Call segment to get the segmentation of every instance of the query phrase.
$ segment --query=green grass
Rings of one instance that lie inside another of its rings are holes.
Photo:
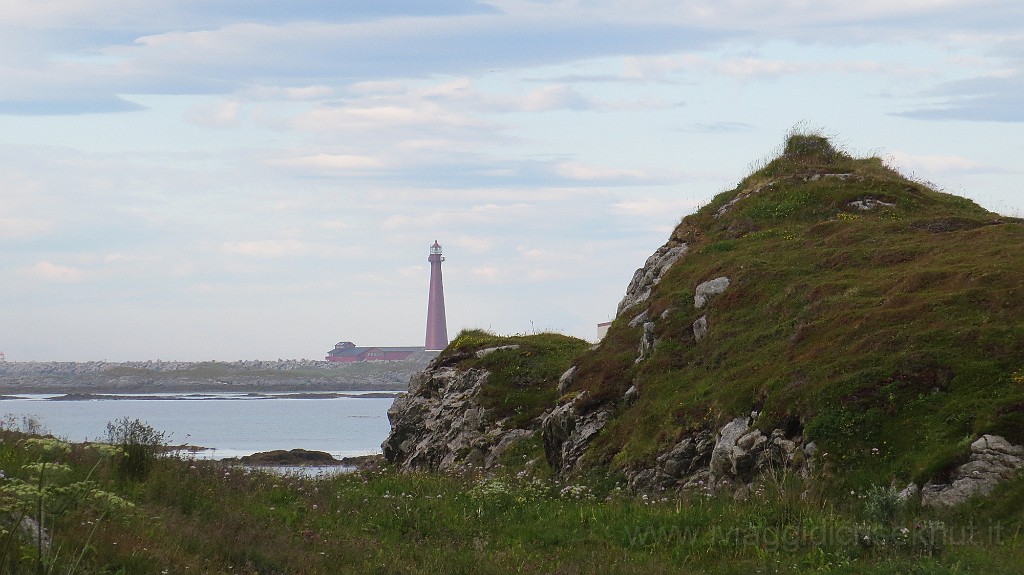
[[[499,336],[480,330],[464,330],[439,357],[438,362],[453,364],[462,370],[483,369],[489,373],[477,399],[494,421],[507,420],[506,428],[519,428],[536,427],[537,418],[555,406],[558,379],[590,344],[583,340],[559,334],[550,333],[510,336]],[[480,350],[505,346],[517,346],[516,348],[502,349],[479,358],[474,354]]]
[[[567,485],[526,476],[483,478],[471,469],[455,475],[369,471],[318,480],[279,476],[203,461],[161,457],[144,480],[120,480],[113,459],[92,447],[80,445],[45,452],[23,441],[25,436],[5,429],[0,446],[0,465],[9,476],[0,486],[3,517],[33,512],[33,503],[12,496],[11,481],[34,478],[25,466],[43,459],[68,466],[63,476],[47,479],[56,488],[88,483],[88,490],[60,512],[49,507],[43,522],[54,538],[51,551],[38,560],[34,543],[11,529],[11,518],[2,523],[10,542],[0,560],[0,573],[49,573],[491,573],[1016,573],[1024,557],[1020,515],[983,502],[956,512],[937,513],[891,505],[888,490],[875,489],[825,501],[794,477],[768,477],[750,501],[692,496],[628,498],[607,482]],[[1001,500],[1024,500],[1024,481],[1003,487]],[[112,506],[98,491],[132,504]],[[45,505],[57,502],[56,490],[49,491]]]

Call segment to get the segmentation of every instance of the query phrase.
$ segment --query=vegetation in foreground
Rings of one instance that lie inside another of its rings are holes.
[[[777,476],[766,479],[747,501],[696,496],[626,497],[609,479],[566,485],[517,473],[485,478],[471,467],[454,476],[420,473],[399,475],[385,468],[316,479],[272,474],[158,453],[159,434],[141,422],[124,420],[112,426],[113,444],[69,444],[50,437],[27,434],[7,426],[0,430],[0,499],[3,521],[0,533],[0,572],[7,573],[478,573],[1017,573],[1024,560],[1021,517],[1009,506],[980,502],[957,511],[937,512],[902,507],[891,488],[874,488],[827,504],[809,492],[797,477]],[[1024,481],[1008,484],[993,501],[1024,500]]]

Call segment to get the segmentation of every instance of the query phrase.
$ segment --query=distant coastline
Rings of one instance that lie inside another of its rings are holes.
[[[0,362],[0,395],[25,394],[83,394],[244,392],[297,392],[404,391],[412,374],[423,369],[437,353],[425,352],[401,361],[387,361],[340,363],[312,360],[246,360],[230,362],[209,361],[205,362],[153,361],[118,362]]]

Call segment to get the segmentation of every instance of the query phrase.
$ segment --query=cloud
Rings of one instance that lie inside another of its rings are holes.
[[[684,54],[675,56],[630,57],[625,60],[624,76],[628,78],[648,80],[669,78],[684,73],[695,72],[743,80],[768,80],[797,75],[846,74],[874,74],[916,78],[938,75],[938,69],[908,66],[873,60],[847,60],[813,61],[770,59],[755,57],[706,56],[698,54]]]
[[[323,153],[315,155],[271,160],[267,163],[274,166],[302,168],[320,170],[362,170],[377,169],[385,167],[385,162],[379,158],[364,155],[348,154],[330,154]]]
[[[386,217],[380,227],[385,230],[427,229],[442,230],[449,230],[471,225],[479,225],[512,219],[520,215],[527,215],[535,209],[534,205],[525,203],[509,204],[485,204],[472,206],[468,208],[449,207],[439,210],[430,208],[429,202],[423,206],[424,211],[416,214],[397,214]],[[473,242],[466,240],[466,246],[472,246]]]
[[[104,11],[138,13],[138,17],[95,17],[96,3],[88,3],[48,22],[23,1],[7,17],[8,26],[29,26],[22,39],[4,41],[19,48],[0,88],[0,112],[28,114],[64,114],[126,111],[138,108],[118,94],[238,94],[264,85],[269,90],[299,90],[288,98],[315,97],[300,90],[316,86],[316,95],[353,83],[483,73],[495,68],[515,68],[631,53],[655,53],[707,45],[716,34],[677,24],[647,23],[624,26],[617,22],[588,18],[554,21],[522,9],[506,14],[484,4],[464,2],[445,3],[449,9],[421,9],[402,1],[367,18],[346,18],[351,2],[331,7],[327,2],[297,2],[310,10],[278,8],[279,17],[253,18],[254,9],[243,2],[221,2],[218,19],[191,8],[205,3],[154,7],[153,13],[168,14],[164,20],[146,16],[144,7],[125,8],[121,0],[104,4]],[[563,87],[561,93],[536,93],[526,99],[525,106],[582,105],[582,101]],[[102,34],[85,34],[81,30],[103,30]],[[10,92],[17,85],[20,95]]]
[[[480,267],[475,267],[470,270],[472,275],[488,283],[495,284],[500,282],[506,276],[507,270],[493,266],[478,266]]]
[[[584,97],[568,85],[560,84],[543,87],[530,92],[518,102],[518,109],[527,112],[547,111],[561,109],[583,110],[591,108],[592,104]]]
[[[254,240],[239,242],[227,242],[221,245],[222,252],[231,255],[240,255],[249,257],[269,259],[298,256],[308,253],[312,248],[299,240]]]
[[[23,240],[37,238],[46,235],[54,229],[54,222],[49,220],[30,218],[0,218],[0,238],[12,240]]]
[[[417,277],[415,278],[423,277],[427,273],[428,267],[421,265],[416,266],[405,266],[397,269],[398,274],[403,277]]]
[[[922,107],[894,115],[923,120],[957,120],[1024,123],[1024,59],[1022,58],[1019,68],[1007,75],[992,75],[947,83],[930,93],[945,101],[935,106]]]
[[[921,0],[897,3],[874,0],[862,2],[786,0],[753,4],[745,0],[628,3],[618,0],[591,3],[583,13],[576,2],[472,2],[467,0],[421,3],[402,1],[360,3],[307,0],[287,2],[229,0],[217,2],[94,0],[82,2],[14,0],[0,17],[5,54],[14,55],[0,90],[0,112],[12,114],[63,114],[130,111],[139,108],[118,94],[251,93],[260,87],[292,100],[320,98],[342,86],[360,82],[386,82],[396,77],[425,78],[447,75],[480,75],[495,69],[517,69],[627,55],[636,58],[626,76],[644,77],[701,63],[681,61],[666,55],[698,51],[740,39],[762,41],[784,39],[826,43],[857,43],[925,36],[947,42],[972,36],[988,38],[1017,31],[1014,23],[1024,18],[1024,6],[1008,0],[988,0],[983,7],[969,0]],[[752,78],[804,73],[808,64],[741,56],[713,64],[719,73]],[[587,107],[588,99],[563,86],[528,95],[521,104],[528,109]],[[872,62],[849,62],[850,71],[871,72]]]
[[[756,126],[745,122],[723,121],[713,122],[698,122],[689,124],[679,129],[678,131],[700,133],[716,133],[743,132],[752,131]]]
[[[358,2],[327,0],[291,0],[285,3],[274,0],[219,0],[215,2],[193,2],[186,0],[7,0],[0,16],[0,27],[55,29],[64,28],[81,29],[124,28],[149,29],[161,27],[192,29],[214,25],[220,25],[241,19],[265,24],[317,20],[357,22],[398,17],[450,16],[454,15],[496,13],[495,7],[473,0],[436,0],[429,2],[414,0],[381,0],[374,2]]]
[[[615,168],[572,162],[559,162],[554,167],[554,172],[560,176],[571,180],[613,182],[643,182],[655,179],[650,173],[637,169]]]
[[[29,276],[48,282],[58,282],[62,283],[73,282],[78,282],[84,280],[84,271],[78,268],[58,265],[47,261],[40,261],[26,271]]]
[[[104,113],[136,112],[145,107],[116,96],[104,95],[89,96],[85,94],[62,99],[54,98],[50,95],[40,95],[25,99],[0,99],[0,114],[20,116],[30,116],[51,115],[56,116]]]
[[[240,114],[242,106],[240,102],[233,100],[229,100],[195,107],[188,111],[185,116],[186,121],[199,126],[211,128],[228,128],[240,126],[241,121]]]
[[[968,158],[957,156],[923,155],[915,155],[897,151],[888,154],[886,159],[888,163],[901,171],[908,172],[921,172],[931,174],[962,174],[999,173],[1006,172],[1003,169]]]
[[[691,212],[701,204],[700,200],[689,198],[674,199],[670,200],[649,198],[618,202],[612,205],[614,210],[627,215],[649,217],[661,216],[667,213],[683,215]]]

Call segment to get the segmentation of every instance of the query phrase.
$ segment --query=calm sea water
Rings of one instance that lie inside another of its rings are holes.
[[[98,399],[75,401],[56,401],[49,395],[28,395],[0,400],[0,415],[11,414],[18,418],[27,415],[34,417],[52,434],[75,442],[105,438],[106,423],[124,417],[137,418],[166,433],[170,444],[186,444],[210,448],[199,456],[218,459],[246,455],[261,451],[298,448],[328,452],[337,457],[354,456],[380,453],[380,446],[390,430],[386,412],[394,399],[358,397],[295,398],[285,394],[254,396],[239,394],[204,394],[200,395],[156,394],[144,399],[130,395],[120,395],[118,399]]]

